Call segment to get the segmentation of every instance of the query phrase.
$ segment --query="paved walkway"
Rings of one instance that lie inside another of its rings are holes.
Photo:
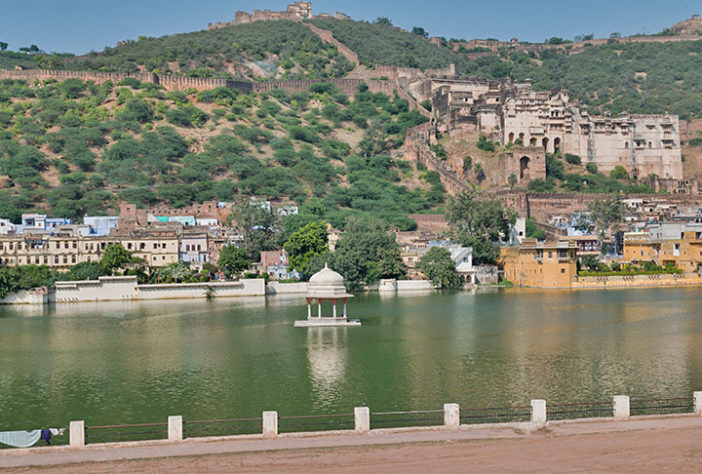
[[[116,445],[100,445],[88,446],[82,449],[71,449],[67,447],[36,448],[25,450],[0,450],[0,468],[35,466],[55,466],[65,464],[87,463],[194,456],[199,456],[278,451],[371,446],[375,447],[416,443],[464,442],[496,440],[529,440],[534,441],[566,437],[600,434],[634,433],[638,435],[648,432],[691,430],[702,435],[702,417],[692,416],[673,416],[669,417],[644,417],[625,422],[606,420],[567,422],[551,422],[547,429],[536,430],[529,424],[478,426],[463,426],[459,431],[433,430],[377,430],[365,435],[352,433],[306,436],[287,434],[274,439],[264,439],[257,437],[230,439],[188,439],[181,443],[156,442],[152,443],[123,443]]]

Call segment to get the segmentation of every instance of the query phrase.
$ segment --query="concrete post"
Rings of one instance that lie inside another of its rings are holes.
[[[460,409],[458,404],[444,404],[443,410],[444,412],[444,428],[454,430],[459,428],[460,424]]]
[[[541,399],[537,399],[535,400],[531,400],[531,421],[532,423],[541,427],[545,426],[547,422],[547,416],[546,401]]]
[[[266,411],[262,413],[263,419],[263,436],[268,438],[272,438],[277,437],[278,433],[278,415],[276,411]]]
[[[181,442],[183,439],[183,429],[182,416],[168,416],[168,440],[171,442]]]
[[[702,416],[702,392],[698,391],[699,392],[694,392],[693,396],[694,398],[694,413],[699,416]]]
[[[354,411],[355,431],[359,433],[368,433],[370,430],[370,411],[368,407],[355,407]]]
[[[85,432],[84,421],[71,421],[69,425],[69,444],[71,448],[81,448],[85,446]]]
[[[337,318],[337,306],[335,300],[333,303],[333,318]]]
[[[614,403],[613,412],[615,420],[620,421],[627,421],[630,417],[630,400],[629,396],[615,396],[613,399]]]

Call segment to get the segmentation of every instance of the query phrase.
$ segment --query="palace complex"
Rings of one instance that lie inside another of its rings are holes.
[[[623,166],[632,177],[647,177],[654,174],[662,178],[682,180],[683,173],[678,115],[633,115],[629,114],[594,116],[589,114],[586,106],[571,100],[566,89],[558,88],[548,91],[536,91],[530,83],[517,84],[510,81],[494,81],[445,76],[428,78],[425,84],[414,90],[421,90],[430,97],[440,130],[458,138],[476,139],[481,135],[500,143],[542,147],[546,153],[557,153],[579,155],[584,163],[593,163],[606,174],[617,166]]]

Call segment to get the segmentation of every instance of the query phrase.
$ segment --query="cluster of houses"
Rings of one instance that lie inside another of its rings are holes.
[[[231,203],[207,202],[178,210],[170,208],[137,209],[135,205],[126,204],[121,207],[120,216],[85,216],[80,223],[64,218],[53,218],[43,214],[22,214],[20,223],[14,223],[7,219],[0,219],[0,265],[25,265],[30,264],[45,265],[63,271],[79,263],[99,261],[107,245],[118,242],[136,257],[142,258],[150,268],[163,267],[173,263],[182,262],[195,269],[201,269],[206,262],[218,262],[220,248],[225,245],[242,245],[243,237],[235,227],[225,225],[233,207]],[[261,206],[280,214],[297,214],[297,206],[284,205],[274,208],[269,201],[252,201],[252,205]],[[286,259],[273,264],[279,275],[283,273],[280,264],[286,265]]]
[[[675,268],[690,276],[702,275],[702,208],[691,206],[680,208],[675,204],[663,200],[623,199],[625,211],[622,221],[614,226],[605,233],[605,239],[613,243],[606,255],[602,255],[600,238],[583,230],[583,222],[587,222],[588,216],[577,212],[567,217],[554,217],[549,225],[540,225],[548,233],[548,239],[542,243],[532,239],[522,239],[519,244],[502,248],[500,262],[506,279],[519,286],[549,288],[572,288],[579,278],[577,262],[590,255],[611,266],[614,262],[621,267],[631,264],[639,267],[648,262],[661,267]]]

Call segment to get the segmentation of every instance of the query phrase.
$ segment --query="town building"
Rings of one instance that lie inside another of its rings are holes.
[[[44,265],[61,270],[66,270],[79,263],[96,262],[100,260],[107,245],[111,243],[117,243],[121,244],[136,257],[143,258],[148,267],[162,267],[172,263],[178,262],[178,239],[176,235],[111,237],[87,237],[73,233],[69,234],[52,235],[45,231],[18,235],[0,236],[0,264],[7,265],[25,265],[29,264]]]
[[[573,241],[539,242],[534,239],[524,239],[519,246],[506,247],[502,248],[499,263],[503,270],[505,279],[517,286],[544,288],[570,288],[577,277],[577,244]]]
[[[625,233],[623,239],[623,252],[622,261],[627,263],[640,264],[644,262],[652,262],[663,267],[673,266],[682,270],[686,273],[702,273],[702,224],[694,222],[690,223],[678,222],[669,222],[667,223],[654,223],[648,226],[645,231]]]
[[[112,229],[119,229],[119,216],[85,216],[82,223],[90,227],[90,236],[100,237],[109,235]]]

